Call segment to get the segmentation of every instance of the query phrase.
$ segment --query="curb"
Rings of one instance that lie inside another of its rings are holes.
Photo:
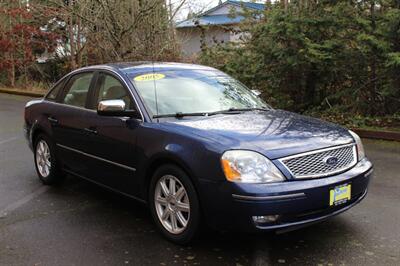
[[[383,131],[371,130],[354,128],[353,131],[363,138],[378,139],[384,140],[399,141],[400,143],[400,132],[388,131]]]
[[[35,92],[31,92],[18,90],[14,90],[0,89],[0,93],[4,93],[18,95],[26,96],[37,97],[42,97],[46,94],[45,93]]]

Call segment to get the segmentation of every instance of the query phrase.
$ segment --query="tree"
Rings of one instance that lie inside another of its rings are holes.
[[[368,115],[394,114],[400,111],[399,53],[400,23],[400,13],[398,1],[377,1],[373,0],[355,1],[315,1],[289,1],[287,7],[279,2],[269,5],[261,17],[245,12],[246,19],[241,25],[241,29],[244,33],[242,42],[237,44],[231,43],[218,45],[212,48],[207,48],[200,57],[201,62],[211,65],[226,71],[250,86],[261,89],[265,98],[275,106],[301,112],[313,110],[338,110],[342,112],[356,112]]]
[[[71,67],[79,67],[82,63],[77,59],[85,48],[86,63],[98,63],[112,61],[154,59],[166,58],[176,56],[173,34],[169,17],[172,10],[168,8],[167,3],[163,0],[138,1],[100,0],[89,0],[73,1],[53,0],[52,3],[61,9],[59,17],[67,24],[67,38],[69,41],[69,53],[71,57]]]
[[[0,48],[2,52],[0,55],[1,59],[0,70],[6,70],[8,74],[9,85],[15,86],[17,72],[24,77],[24,86],[28,86],[28,69],[36,60],[37,56],[46,51],[53,52],[56,45],[56,35],[41,29],[41,20],[39,17],[43,18],[47,13],[42,10],[38,11],[33,4],[21,0],[17,1],[4,1],[0,3],[0,12],[2,19],[0,26]]]
[[[34,61],[44,52],[50,53],[46,64],[56,66],[63,73],[85,65],[119,61],[142,60],[177,60],[179,52],[176,42],[173,20],[180,9],[185,4],[187,0],[179,0],[172,2],[168,0],[47,0],[0,0],[0,11],[4,16],[0,16],[0,49],[1,64],[0,73],[8,72],[7,79],[11,85],[15,86],[15,80],[24,77],[28,85],[29,69],[38,66]],[[46,76],[43,71],[52,71],[51,69],[42,65],[40,74]]]

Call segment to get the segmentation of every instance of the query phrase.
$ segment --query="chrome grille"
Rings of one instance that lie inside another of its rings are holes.
[[[296,178],[315,178],[327,176],[344,171],[354,166],[357,163],[356,146],[353,144],[343,146],[330,148],[291,156],[280,159],[280,161],[291,173]],[[331,164],[326,163],[327,159],[334,157],[337,163]]]

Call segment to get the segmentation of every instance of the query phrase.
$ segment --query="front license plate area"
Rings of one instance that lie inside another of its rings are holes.
[[[331,206],[335,206],[346,203],[348,201],[351,199],[351,184],[342,184],[344,185],[337,186],[334,188],[330,190],[330,198],[329,205]]]

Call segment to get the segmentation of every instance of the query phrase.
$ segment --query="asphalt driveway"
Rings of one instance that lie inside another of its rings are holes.
[[[278,235],[264,234],[251,235],[234,232],[220,233],[205,231],[197,242],[188,247],[176,246],[166,241],[156,232],[146,207],[134,201],[110,192],[74,177],[69,177],[63,186],[54,188],[41,185],[35,174],[32,153],[27,146],[22,134],[23,108],[29,98],[4,94],[0,94],[0,265],[203,265],[373,265],[400,265],[400,143],[365,140],[367,154],[375,165],[375,176],[371,184],[368,196],[363,202],[346,213],[319,224],[293,232]]]

